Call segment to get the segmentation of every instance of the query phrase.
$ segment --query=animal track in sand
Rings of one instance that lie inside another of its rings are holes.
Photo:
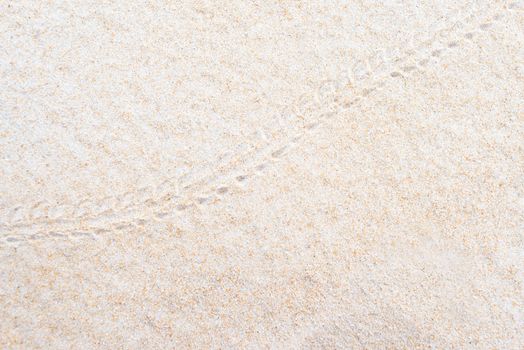
[[[226,164],[212,170],[212,174],[180,185],[184,176],[164,180],[157,187],[144,187],[135,192],[129,192],[113,197],[106,197],[97,201],[83,200],[79,203],[54,206],[42,201],[25,208],[19,205],[10,210],[7,222],[0,224],[0,244],[19,244],[23,242],[34,242],[45,239],[92,239],[113,229],[120,230],[135,226],[141,226],[148,220],[163,220],[174,217],[194,206],[200,207],[208,204],[218,197],[227,195],[231,186],[243,186],[253,176],[261,173],[272,163],[278,161],[293,148],[298,146],[305,136],[315,132],[327,121],[336,114],[345,111],[359,103],[381,87],[388,78],[404,78],[416,71],[422,71],[434,60],[440,60],[445,51],[458,48],[464,39],[471,41],[474,37],[492,29],[502,17],[499,13],[479,21],[476,16],[487,9],[482,9],[452,23],[446,29],[462,28],[465,21],[471,21],[475,28],[448,32],[446,37],[439,37],[438,33],[433,33],[431,40],[426,41],[415,50],[407,49],[404,53],[390,60],[391,65],[381,74],[371,70],[365,74],[360,72],[360,76],[366,76],[366,82],[359,82],[362,88],[357,89],[355,77],[342,76],[338,81],[331,80],[322,84],[312,95],[302,96],[295,105],[297,115],[305,115],[304,110],[308,110],[308,116],[317,116],[306,120],[303,128],[286,140],[269,144],[259,149],[247,152],[248,158],[234,157],[230,165]],[[510,11],[519,8],[515,2],[505,8]],[[351,89],[348,88],[347,79],[351,80]],[[79,223],[86,229],[78,230]],[[408,62],[416,56],[414,64]]]

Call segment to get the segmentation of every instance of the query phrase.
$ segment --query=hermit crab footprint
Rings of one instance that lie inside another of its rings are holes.
[[[147,223],[147,216],[137,219],[133,213],[141,212],[143,207],[150,208],[154,219],[161,220],[174,217],[193,207],[201,207],[211,203],[216,199],[225,198],[234,186],[244,187],[249,178],[258,174],[262,174],[271,163],[281,160],[291,148],[299,146],[305,136],[318,130],[320,126],[330,120],[339,112],[358,104],[382,86],[387,79],[405,78],[414,72],[424,70],[432,62],[438,62],[448,50],[457,49],[464,42],[470,42],[481,33],[492,29],[495,23],[503,17],[499,13],[486,20],[479,21],[475,28],[466,28],[458,21],[449,26],[463,28],[462,32],[453,32],[443,40],[442,36],[427,41],[416,51],[412,50],[391,60],[395,64],[389,65],[381,64],[378,77],[373,70],[365,74],[360,70],[360,76],[366,76],[368,83],[362,82],[358,89],[355,83],[350,87],[332,80],[322,84],[315,93],[301,97],[295,110],[302,118],[304,123],[298,133],[292,133],[289,140],[278,145],[269,143],[266,147],[248,154],[254,155],[252,166],[247,168],[241,173],[237,172],[235,167],[224,167],[225,171],[230,171],[222,176],[213,176],[207,180],[198,180],[181,185],[180,177],[165,180],[155,187],[146,187],[114,197],[107,197],[97,201],[84,200],[73,206],[58,206],[42,201],[30,207],[28,216],[24,207],[18,206],[10,210],[8,221],[12,226],[1,225],[7,233],[3,235],[3,242],[10,244],[18,244],[25,241],[36,241],[44,239],[70,239],[74,240],[91,239],[112,229],[120,230]],[[72,223],[79,218],[94,225],[91,229],[87,229],[44,227],[48,224]],[[26,217],[34,221],[25,226],[31,229],[32,234],[24,234],[23,222]],[[516,5],[509,5],[509,9],[521,9]],[[221,179],[221,184],[215,184],[214,178]],[[471,13],[467,20],[477,19]]]

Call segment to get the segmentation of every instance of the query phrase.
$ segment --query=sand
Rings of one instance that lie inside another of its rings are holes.
[[[310,1],[219,2],[199,1],[95,1],[5,1],[0,3],[0,349],[524,349],[524,1]]]

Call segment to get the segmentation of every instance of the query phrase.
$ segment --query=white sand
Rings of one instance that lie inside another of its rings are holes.
[[[401,1],[222,2],[98,1],[0,1],[0,349],[206,349],[210,348],[347,349],[524,349],[524,1]]]

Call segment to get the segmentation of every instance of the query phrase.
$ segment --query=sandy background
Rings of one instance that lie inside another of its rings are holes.
[[[0,1],[0,349],[127,348],[427,349],[524,349],[524,3],[507,1],[266,2],[58,1]]]

